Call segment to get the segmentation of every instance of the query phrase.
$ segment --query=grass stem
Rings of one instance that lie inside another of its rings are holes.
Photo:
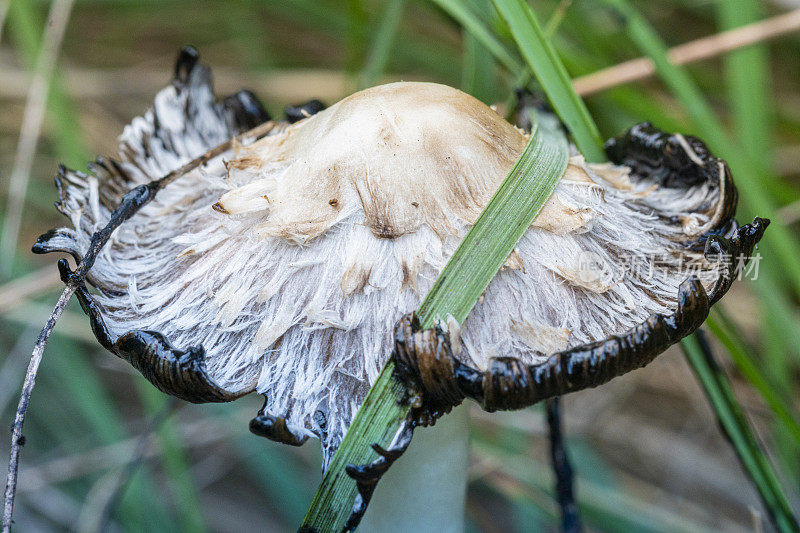
[[[689,363],[701,384],[708,399],[712,405],[721,428],[733,447],[745,470],[758,492],[773,524],[778,531],[785,533],[800,531],[798,524],[777,477],[767,457],[762,451],[741,407],[737,401],[727,377],[715,361],[710,348],[704,338],[702,330],[680,342]]]

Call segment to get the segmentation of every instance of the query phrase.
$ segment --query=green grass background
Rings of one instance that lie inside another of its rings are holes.
[[[76,0],[49,95],[46,117],[25,202],[23,225],[11,275],[0,280],[0,289],[53,261],[32,256],[28,246],[38,234],[62,222],[52,205],[56,197],[51,178],[59,161],[80,169],[94,153],[113,154],[116,136],[166,82],[178,47],[192,43],[214,69],[220,94],[246,86],[258,93],[275,116],[286,106],[317,95],[329,103],[360,88],[390,80],[432,80],[459,87],[488,103],[507,103],[514,87],[530,82],[511,32],[489,1],[362,0],[191,1]],[[77,306],[72,306],[48,348],[28,419],[16,518],[21,532],[87,529],[104,508],[110,513],[101,530],[216,531],[287,531],[297,526],[319,480],[319,454],[314,443],[292,450],[249,435],[246,423],[259,407],[257,397],[222,406],[173,405],[118,360],[98,349]],[[740,401],[795,508],[800,487],[797,381],[800,352],[800,252],[796,219],[800,211],[800,38],[792,36],[677,70],[664,66],[662,77],[619,87],[585,99],[603,139],[645,119],[666,130],[697,134],[730,163],[740,190],[740,221],[756,215],[772,217],[758,281],[740,283],[712,316],[711,330],[720,340],[716,347]],[[578,496],[588,527],[601,531],[683,531],[751,529],[755,520],[769,530],[760,502],[724,439],[693,376],[678,353],[667,353],[651,366],[601,388],[573,395],[566,402],[568,438],[578,478]],[[659,54],[659,44],[642,24],[650,23],[668,46],[678,44],[785,11],[789,2],[661,0],[633,2],[642,20],[620,17],[618,2],[536,0],[530,4],[551,35],[555,50],[573,78],[642,54]],[[468,517],[472,531],[554,530],[558,524],[540,409],[534,408],[518,413],[474,416]],[[36,61],[49,1],[11,0],[0,43],[0,189],[2,214],[26,97],[26,81]],[[0,420],[11,421],[28,354],[56,292],[0,302]],[[131,463],[139,435],[155,433],[145,455]],[[132,474],[114,501],[113,480]],[[163,424],[153,424],[159,413],[171,413]]]

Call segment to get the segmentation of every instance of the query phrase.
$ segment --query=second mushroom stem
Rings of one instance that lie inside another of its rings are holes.
[[[562,430],[560,396],[546,400],[547,418],[551,450],[551,457],[556,483],[556,496],[561,510],[562,520],[562,532],[567,533],[578,533],[583,530],[578,507],[575,500],[574,479],[572,468],[567,453]]]

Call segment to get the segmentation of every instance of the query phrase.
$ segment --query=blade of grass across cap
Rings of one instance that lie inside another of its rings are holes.
[[[567,141],[552,117],[538,117],[526,148],[443,270],[418,310],[421,327],[434,327],[437,317],[453,316],[459,323],[463,321],[551,194],[566,168],[569,153]],[[324,475],[303,523],[301,531],[341,531],[349,515],[358,492],[355,481],[349,478],[345,471],[347,464],[368,464],[378,456],[370,447],[373,442],[386,448],[411,409],[403,400],[407,388],[394,377],[394,363],[389,361],[369,392]]]
[[[439,276],[417,312],[422,328],[433,327],[437,318],[446,319],[450,314],[461,324],[468,314],[551,194],[565,169],[568,156],[566,139],[558,139],[558,125],[540,116],[529,143],[508,176],[501,185],[449,261],[446,267]]]
[[[574,90],[569,76],[557,53],[542,29],[532,9],[524,0],[494,0],[495,5],[509,27],[516,42],[553,108],[566,125],[571,134],[576,145],[587,160],[601,162],[606,160],[602,141],[599,132],[584,103]]]
[[[682,349],[700,382],[709,401],[713,407],[719,423],[738,456],[748,476],[758,492],[774,526],[779,532],[798,532],[800,528],[790,506],[771,463],[760,448],[756,437],[747,420],[745,415],[734,394],[728,378],[714,360],[711,351],[704,339],[698,333],[681,340]]]

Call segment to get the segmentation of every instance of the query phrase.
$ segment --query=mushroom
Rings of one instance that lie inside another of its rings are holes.
[[[132,364],[160,390],[191,402],[228,402],[254,391],[265,396],[265,405],[250,424],[252,432],[295,446],[319,437],[327,466],[371,384],[393,352],[408,378],[419,383],[426,396],[422,422],[472,396],[488,410],[520,408],[547,397],[596,385],[645,364],[702,323],[709,309],[730,287],[737,255],[750,253],[769,222],[761,219],[739,228],[734,220],[736,193],[728,167],[695,138],[663,134],[648,124],[638,125],[606,146],[613,163],[589,164],[575,150],[556,189],[463,325],[442,316],[438,330],[417,331],[411,315],[524,148],[529,136],[475,98],[448,86],[408,82],[378,86],[355,94],[324,110],[317,104],[295,110],[290,121],[276,122],[263,138],[248,138],[172,183],[113,234],[86,278],[96,293],[81,286],[78,295],[101,345]],[[57,177],[59,208],[73,225],[44,234],[33,248],[38,253],[65,251],[79,261],[87,252],[92,234],[105,226],[123,194],[164,174],[269,118],[255,98],[245,91],[217,103],[207,68],[198,64],[196,52],[185,50],[180,57],[172,84],[159,93],[152,108],[124,129],[117,159],[98,158],[89,175],[62,168]]]

